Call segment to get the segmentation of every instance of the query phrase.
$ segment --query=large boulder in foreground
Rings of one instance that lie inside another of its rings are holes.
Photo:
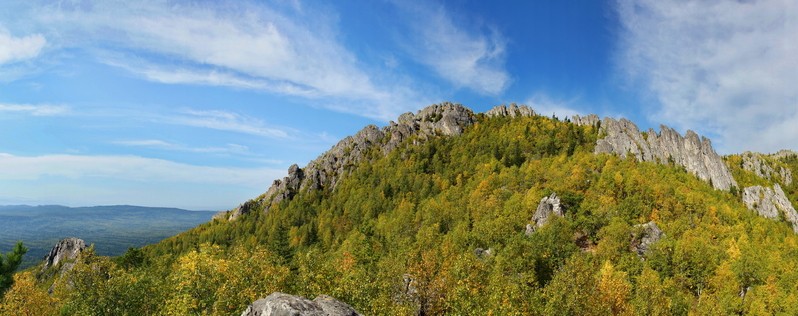
[[[320,295],[312,301],[305,298],[279,292],[275,292],[265,298],[257,300],[246,309],[241,315],[244,316],[334,316],[359,316],[360,314],[347,304],[325,295]]]

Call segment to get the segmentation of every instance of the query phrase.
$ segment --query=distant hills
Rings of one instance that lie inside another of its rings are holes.
[[[214,213],[209,211],[192,211],[174,208],[144,207],[124,205],[81,207],[69,207],[57,205],[30,206],[26,205],[15,205],[11,206],[0,206],[0,251],[5,252],[11,249],[16,242],[21,240],[30,251],[24,256],[23,268],[29,267],[39,262],[56,242],[62,238],[74,236],[83,239],[89,244],[95,244],[98,254],[110,256],[120,255],[130,247],[138,247],[158,242],[163,239],[196,226],[201,223],[209,221]]]

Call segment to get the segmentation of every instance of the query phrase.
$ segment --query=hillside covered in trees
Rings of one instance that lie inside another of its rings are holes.
[[[793,201],[798,201],[798,186],[790,176],[798,170],[798,158],[791,152],[768,155],[748,153],[720,158],[707,141],[667,130],[638,133],[630,122],[591,118],[562,119],[539,116],[527,107],[498,107],[487,113],[475,114],[460,105],[441,104],[402,117],[381,129],[371,126],[346,139],[302,169],[293,165],[287,178],[277,181],[266,193],[189,231],[115,258],[97,256],[91,247],[81,253],[71,269],[38,266],[20,273],[0,305],[0,314],[161,315],[239,315],[251,302],[277,291],[308,297],[326,294],[348,303],[364,315],[464,314],[485,315],[575,315],[798,314],[798,239]]]

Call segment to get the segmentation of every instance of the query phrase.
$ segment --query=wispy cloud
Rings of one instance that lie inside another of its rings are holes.
[[[37,57],[41,52],[47,42],[44,36],[40,34],[36,34],[19,37],[15,37],[7,30],[0,25],[0,65],[7,63],[25,60]]]
[[[282,6],[276,3],[250,2],[225,3],[224,8],[215,3],[175,3],[160,1],[103,1],[87,6],[74,5],[43,6],[33,18],[50,27],[57,27],[61,38],[70,39],[69,46],[103,44],[101,50],[112,52],[97,57],[101,62],[127,70],[148,80],[171,84],[197,84],[252,89],[311,99],[315,104],[331,109],[384,120],[391,119],[402,112],[424,106],[415,84],[408,85],[399,75],[385,75],[383,65],[371,67],[360,62],[356,54],[347,49],[339,39],[335,14],[324,10],[292,5]],[[84,38],[92,38],[92,43],[85,42]]]
[[[412,17],[409,21],[413,35],[408,41],[407,50],[415,59],[433,69],[437,75],[459,87],[464,87],[486,94],[497,94],[503,92],[510,83],[510,76],[504,67],[505,49],[506,44],[504,39],[497,29],[491,28],[484,30],[469,28],[466,24],[458,25],[450,14],[443,7],[423,4],[412,5],[400,4],[402,8],[406,9]]]
[[[724,153],[746,150],[775,151],[782,147],[798,148],[798,91],[795,87],[798,77],[798,41],[793,40],[798,34],[798,2],[773,0],[753,1],[704,1],[618,0],[617,9],[623,29],[617,65],[631,81],[642,83],[657,103],[651,114],[651,120],[663,121],[681,128],[693,128],[705,133],[719,135],[717,142]]]
[[[186,109],[179,112],[179,114],[164,118],[167,123],[197,127],[247,134],[272,138],[290,138],[289,133],[284,129],[266,126],[266,124],[261,120],[238,114],[230,111],[212,110],[200,110]]]
[[[98,57],[102,63],[123,69],[150,81],[167,84],[186,84],[229,87],[239,89],[257,90],[302,97],[313,98],[322,96],[317,90],[306,86],[302,86],[286,81],[276,81],[258,77],[254,77],[228,70],[215,68],[205,70],[203,66],[177,66],[157,64],[129,56],[122,56],[121,54],[105,53]]]
[[[249,148],[247,146],[236,144],[227,144],[226,146],[208,147],[194,147],[176,143],[168,142],[163,140],[153,139],[146,139],[142,140],[118,140],[111,143],[124,146],[153,148],[174,151],[178,151],[198,153],[234,154],[245,154],[249,152]]]
[[[0,113],[4,112],[21,113],[27,114],[35,116],[52,116],[61,115],[65,114],[69,112],[69,107],[62,105],[48,105],[44,104],[40,105],[24,104],[6,104],[0,103]]]

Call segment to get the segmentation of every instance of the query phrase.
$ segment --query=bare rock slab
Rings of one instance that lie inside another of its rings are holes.
[[[275,292],[264,298],[253,302],[240,316],[361,316],[352,307],[329,296],[325,295],[321,295],[312,301],[302,297],[278,292]]]

